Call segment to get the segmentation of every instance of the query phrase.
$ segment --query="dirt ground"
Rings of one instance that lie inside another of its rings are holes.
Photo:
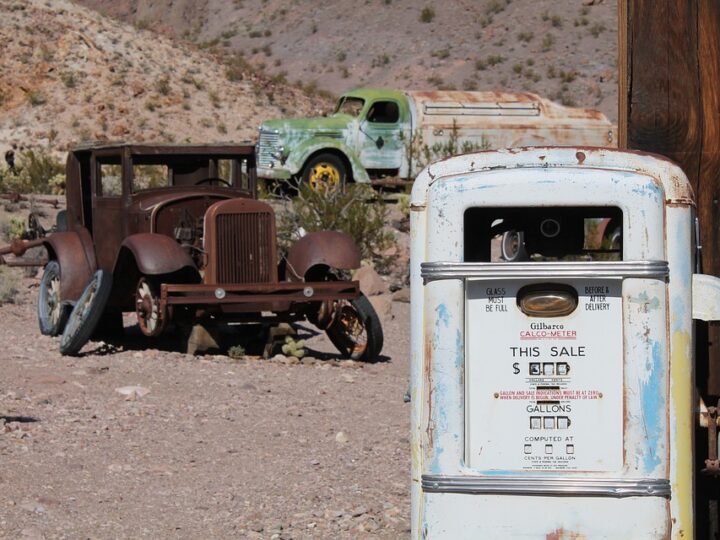
[[[0,306],[3,345],[0,390],[0,538],[396,538],[409,536],[409,404],[402,402],[409,378],[409,303],[391,302],[392,315],[383,322],[385,341],[382,360],[372,365],[341,360],[328,340],[309,324],[298,328],[301,338],[307,338],[310,358],[296,364],[252,358],[235,360],[223,355],[185,355],[178,341],[152,342],[139,334],[131,317],[126,317],[126,337],[120,346],[91,341],[77,358],[60,356],[59,339],[39,335],[35,305],[39,276],[18,278],[17,303]]]

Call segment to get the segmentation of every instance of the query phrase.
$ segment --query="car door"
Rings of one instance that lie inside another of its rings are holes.
[[[367,169],[378,169],[383,170],[400,169],[404,153],[404,142],[401,135],[401,122],[400,105],[396,100],[377,100],[370,104],[364,119],[360,122],[360,156],[363,166]]]

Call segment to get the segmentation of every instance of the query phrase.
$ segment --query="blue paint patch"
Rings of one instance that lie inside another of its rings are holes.
[[[450,315],[448,310],[445,304],[440,304],[436,309],[436,315],[439,323],[443,323],[444,327],[448,327]]]
[[[662,198],[664,194],[662,187],[653,183],[647,183],[640,186],[634,186],[631,190],[632,193],[637,194],[641,196],[646,197],[657,200]]]
[[[663,420],[665,413],[664,388],[662,384],[663,355],[659,341],[653,341],[651,357],[646,361],[646,367],[650,373],[649,379],[642,385],[641,396],[646,442],[646,449],[643,462],[646,473],[650,474],[660,465],[661,461],[660,457],[657,453],[656,443],[662,439]]]

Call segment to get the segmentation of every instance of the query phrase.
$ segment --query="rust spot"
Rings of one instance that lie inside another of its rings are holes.
[[[579,151],[576,153],[576,157],[577,159],[579,164],[583,164],[586,158],[586,156],[584,152]]]
[[[559,528],[551,532],[546,535],[546,540],[581,540],[586,538],[586,536],[580,533],[571,531],[567,531],[563,528]]]

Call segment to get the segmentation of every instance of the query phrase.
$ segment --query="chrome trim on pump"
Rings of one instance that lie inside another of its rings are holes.
[[[544,496],[550,495],[563,496],[583,496],[620,498],[629,497],[671,497],[670,480],[660,479],[578,478],[484,477],[466,476],[422,475],[422,488],[425,492],[434,493],[494,494],[507,495]]]
[[[620,261],[616,262],[537,262],[515,263],[472,263],[450,262],[427,262],[421,264],[421,275],[425,283],[438,280],[457,279],[511,279],[528,278],[532,279],[543,278],[547,279],[568,278],[644,278],[666,280],[669,274],[669,266],[667,261]]]

